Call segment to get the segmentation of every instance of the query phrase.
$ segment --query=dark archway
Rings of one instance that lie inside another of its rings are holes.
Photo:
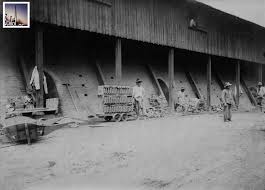
[[[158,81],[160,85],[160,87],[161,87],[165,97],[166,97],[167,102],[169,102],[169,89],[165,82],[161,79],[158,79]]]
[[[54,80],[51,75],[46,72],[44,72],[44,73],[46,77],[47,84],[48,90],[48,95],[47,93],[46,98],[59,98],[59,95],[57,90],[56,85],[54,81]]]

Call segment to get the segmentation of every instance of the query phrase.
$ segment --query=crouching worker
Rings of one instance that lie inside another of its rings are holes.
[[[232,117],[231,113],[231,109],[233,104],[233,96],[232,92],[230,88],[231,88],[232,84],[231,84],[228,82],[226,82],[224,86],[224,90],[222,92],[222,101],[224,117],[224,122],[226,122],[231,121]]]
[[[265,88],[262,84],[262,82],[260,82],[258,83],[257,92],[257,103],[260,108],[261,112],[263,111],[264,104],[265,92]]]
[[[133,94],[135,110],[138,118],[141,115],[139,114],[144,114],[144,97],[145,91],[143,87],[142,86],[142,81],[139,79],[137,79],[136,82],[136,86],[133,87]]]
[[[181,89],[177,94],[177,98],[175,104],[175,109],[178,109],[179,106],[181,108],[181,112],[182,110],[185,114],[188,111],[187,96],[185,92],[185,88],[183,87],[181,87]]]

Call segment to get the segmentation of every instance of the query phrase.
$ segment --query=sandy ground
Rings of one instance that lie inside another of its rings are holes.
[[[78,128],[66,128],[57,130],[44,137],[41,141],[30,146],[24,145],[5,147],[7,145],[0,145],[0,190],[19,190],[23,189],[34,190],[54,189],[59,190],[78,189],[82,190],[89,189],[145,189],[218,190],[265,190],[265,115],[258,113],[234,113],[233,123],[223,123],[221,115],[203,115],[166,118],[157,120],[135,121],[123,123],[103,123],[96,126],[82,126]]]

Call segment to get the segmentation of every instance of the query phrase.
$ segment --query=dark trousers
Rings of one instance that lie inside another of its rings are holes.
[[[264,102],[263,97],[258,96],[257,99],[257,104],[260,108],[260,109],[262,113],[263,107]]]
[[[226,104],[228,105],[224,106],[224,121],[231,121],[232,117],[231,112],[232,105],[230,104]]]
[[[143,103],[135,99],[134,102],[134,106],[136,114],[139,118],[140,114],[144,114],[143,111],[143,104],[142,106]]]

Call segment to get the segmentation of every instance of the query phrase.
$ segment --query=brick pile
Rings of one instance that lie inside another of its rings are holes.
[[[103,105],[103,110],[102,110],[104,114],[126,113],[134,112],[133,111],[133,100],[134,102],[132,95],[132,88],[127,86],[126,86],[106,85],[104,86],[99,86],[98,90],[98,94],[101,100],[101,104]]]

